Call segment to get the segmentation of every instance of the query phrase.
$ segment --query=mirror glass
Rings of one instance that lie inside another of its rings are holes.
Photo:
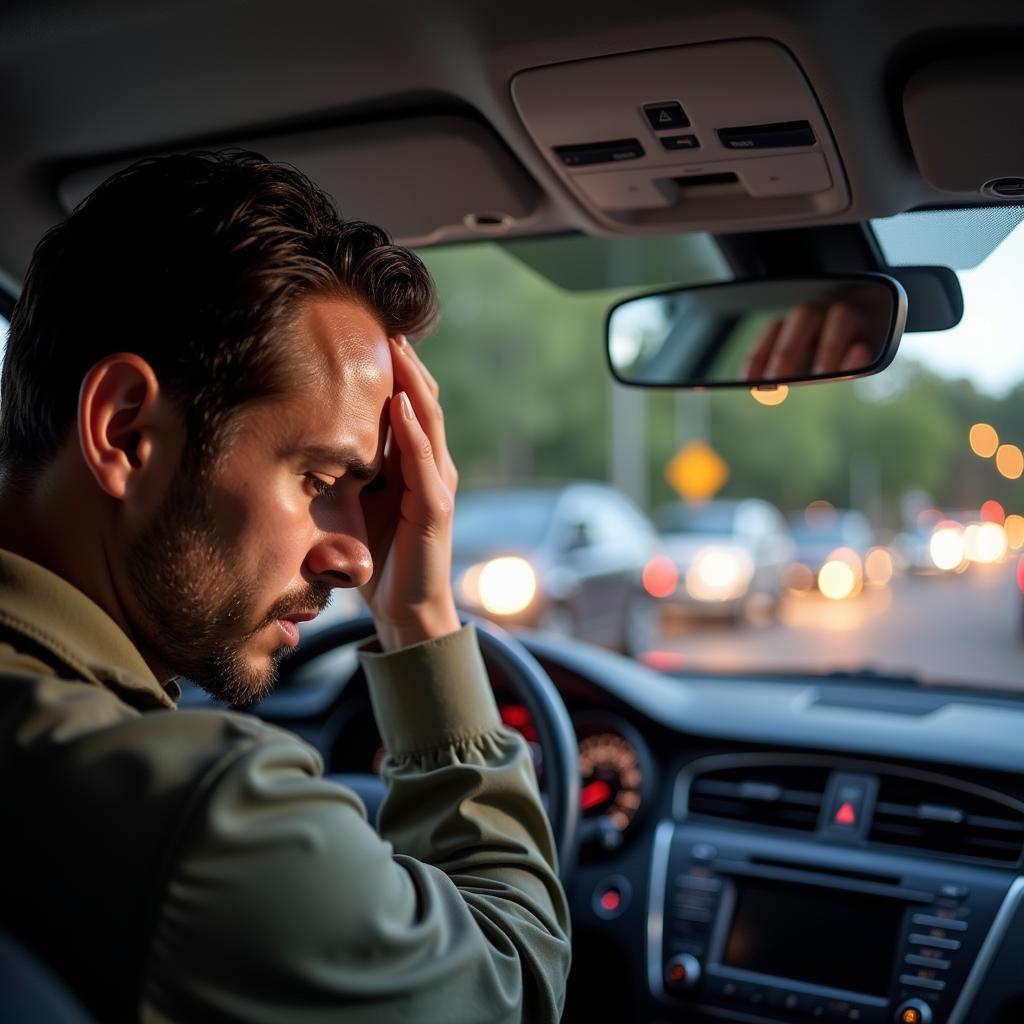
[[[625,384],[680,387],[771,385],[786,382],[857,376],[882,370],[893,358],[906,318],[906,297],[898,282],[882,274],[835,277],[748,281],[682,289],[627,300],[613,309],[608,320],[608,358],[615,377]]]

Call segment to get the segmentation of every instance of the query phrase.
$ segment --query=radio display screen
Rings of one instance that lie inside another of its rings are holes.
[[[736,910],[725,942],[722,963],[726,966],[879,997],[887,996],[906,904],[894,899],[809,886],[736,878],[738,888]]]

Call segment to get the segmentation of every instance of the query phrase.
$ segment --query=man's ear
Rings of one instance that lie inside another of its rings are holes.
[[[123,500],[152,461],[155,450],[164,448],[160,434],[168,428],[166,396],[162,396],[157,376],[147,361],[132,353],[116,353],[106,357],[90,369],[81,386],[78,407],[78,433],[83,458],[100,488],[112,497]]]

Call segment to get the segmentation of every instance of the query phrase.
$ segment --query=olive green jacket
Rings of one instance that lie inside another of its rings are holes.
[[[548,825],[541,809],[528,753],[521,738],[501,725],[471,628],[389,654],[361,652],[379,726],[389,753],[382,770],[389,789],[374,832],[355,793],[321,777],[321,757],[299,738],[247,715],[205,709],[175,710],[175,684],[162,688],[124,632],[96,604],[61,578],[21,557],[0,551],[0,922],[57,969],[99,1021],[188,1022],[458,1022],[555,1021],[560,1014],[569,959],[568,918]]]

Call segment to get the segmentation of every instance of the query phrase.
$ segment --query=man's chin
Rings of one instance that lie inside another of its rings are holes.
[[[295,650],[285,643],[267,652],[252,653],[238,650],[225,652],[217,661],[189,678],[216,699],[241,709],[250,707],[260,702],[272,691],[278,680],[280,663]]]

